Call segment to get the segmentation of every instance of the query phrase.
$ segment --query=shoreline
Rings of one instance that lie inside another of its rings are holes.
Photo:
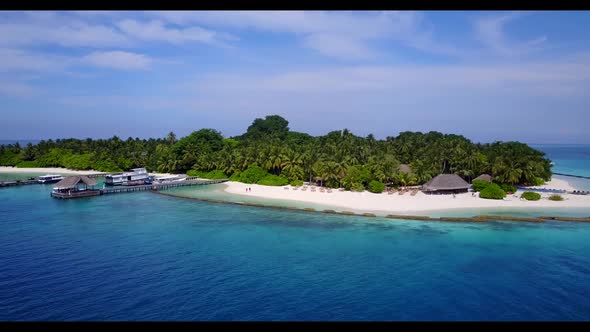
[[[550,201],[546,198],[551,194],[541,193],[542,199],[538,201],[532,201],[520,200],[520,190],[502,200],[490,200],[472,196],[472,192],[453,195],[429,195],[419,192],[413,197],[408,193],[401,195],[397,193],[390,195],[385,193],[375,194],[367,191],[361,192],[354,192],[333,190],[332,193],[295,190],[290,185],[277,187],[228,181],[224,183],[225,187],[222,191],[234,195],[246,196],[285,202],[309,203],[329,209],[336,209],[343,212],[376,213],[381,215],[396,214],[446,213],[458,211],[512,208],[524,209],[535,208],[539,209],[548,208],[590,208],[590,196],[563,194],[564,201]],[[23,173],[37,173],[78,174],[83,175],[108,173],[91,170],[74,170],[62,168],[21,168],[0,166],[0,174]],[[554,178],[544,185],[530,188],[563,189],[569,191],[577,190],[567,180]],[[169,174],[159,173],[149,173],[157,176]],[[252,188],[252,191],[246,192],[246,188]]]
[[[318,213],[347,216],[395,219],[401,220],[420,221],[449,222],[473,222],[480,223],[495,220],[523,222],[529,222],[542,223],[546,221],[586,222],[590,222],[590,217],[576,217],[566,216],[544,215],[532,217],[525,217],[505,215],[483,214],[478,214],[470,217],[442,216],[436,217],[425,215],[398,215],[392,214],[382,215],[378,215],[371,213],[355,213],[351,211],[337,211],[329,209],[318,210],[313,208],[301,208],[290,206],[277,206],[254,203],[236,202],[215,199],[191,197],[163,192],[157,191],[153,191],[154,194],[180,199],[221,204],[237,205],[241,206],[263,208],[308,213]]]
[[[480,209],[525,208],[590,208],[590,196],[563,194],[564,201],[551,201],[546,198],[551,194],[541,193],[542,198],[538,201],[528,201],[520,199],[520,194],[524,191],[518,191],[502,200],[490,200],[472,196],[472,193],[465,193],[454,195],[429,195],[419,192],[413,197],[408,193],[402,195],[396,194],[390,195],[385,193],[377,194],[367,192],[354,192],[333,190],[332,193],[326,193],[297,190],[290,186],[274,187],[228,181],[225,185],[225,192],[242,196],[248,196],[267,199],[324,205],[338,208],[344,211],[366,212],[383,214],[394,213],[403,213],[446,212],[463,210]],[[535,188],[575,190],[566,180],[554,179],[544,185]],[[246,188],[251,188],[250,192],[246,192]]]
[[[107,172],[103,172],[92,170],[75,170],[64,168],[53,167],[49,168],[21,168],[5,166],[0,166],[0,174],[23,173],[34,173],[57,174],[76,174],[80,175],[103,174],[108,174]]]
[[[27,173],[50,174],[62,174],[83,175],[106,174],[110,174],[110,172],[104,172],[93,170],[75,170],[64,168],[55,167],[39,168],[21,168],[6,166],[0,166],[0,174],[10,174]],[[169,173],[148,173],[151,175],[157,176],[161,176],[174,175]]]

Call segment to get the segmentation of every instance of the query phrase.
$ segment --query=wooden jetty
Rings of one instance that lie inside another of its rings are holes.
[[[204,185],[221,183],[229,181],[228,179],[212,180],[196,179],[183,181],[159,184],[140,185],[134,186],[125,186],[109,187],[100,189],[101,195],[117,193],[131,192],[146,191],[156,191],[163,190],[180,187],[198,185]]]
[[[23,185],[40,184],[37,179],[33,180],[22,180],[4,181],[0,181],[0,187],[9,187],[14,186]]]
[[[92,196],[121,193],[137,192],[144,191],[156,191],[170,189],[179,187],[199,185],[203,185],[223,183],[228,181],[228,179],[211,180],[197,179],[191,177],[191,179],[183,181],[158,184],[153,184],[130,186],[125,186],[107,187],[94,190],[92,195],[52,195],[52,197],[65,199],[72,198]]]
[[[39,184],[43,184],[39,182],[37,178],[34,179],[18,180],[0,181],[0,187],[7,187],[23,185]],[[95,173],[97,174],[94,174],[84,175],[89,178],[94,178],[103,177],[111,173]],[[50,184],[52,183],[48,183],[46,184]]]
[[[572,177],[587,179],[590,179],[590,177],[588,176],[573,175],[571,174],[557,173],[554,172],[551,174],[556,175]]]

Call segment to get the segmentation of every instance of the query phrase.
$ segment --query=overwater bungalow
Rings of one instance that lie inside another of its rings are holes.
[[[491,183],[492,181],[492,176],[488,174],[483,174],[473,179],[472,182],[478,180],[486,181],[487,182]]]
[[[447,194],[464,193],[468,191],[470,185],[464,180],[459,176],[455,174],[440,174],[432,179],[422,186],[422,191],[427,194]]]
[[[55,198],[63,198],[61,199],[95,196],[100,195],[100,190],[93,187],[97,185],[97,183],[95,180],[87,177],[87,176],[80,175],[78,176],[71,176],[67,177],[55,184],[51,193],[51,196]]]

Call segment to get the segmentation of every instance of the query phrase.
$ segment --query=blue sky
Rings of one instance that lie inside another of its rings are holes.
[[[345,127],[362,136],[372,133],[379,138],[396,135],[401,131],[437,131],[462,134],[475,141],[516,140],[532,143],[590,143],[590,93],[590,12],[502,12],[498,11],[358,12],[232,11],[64,12],[0,12],[0,139],[79,137],[162,137],[172,130],[180,137],[200,128],[216,128],[227,137],[243,133],[254,118],[277,113],[289,120],[291,129],[318,135]]]

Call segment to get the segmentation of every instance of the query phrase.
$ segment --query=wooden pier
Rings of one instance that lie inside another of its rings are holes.
[[[23,185],[40,184],[37,179],[34,180],[22,180],[4,181],[0,181],[0,187],[7,187],[14,186]]]
[[[55,198],[66,199],[86,197],[96,196],[110,194],[135,192],[146,191],[156,191],[170,189],[179,187],[199,185],[204,185],[221,183],[229,181],[228,179],[212,180],[197,179],[191,176],[191,180],[187,180],[179,182],[175,182],[159,184],[140,185],[132,186],[125,186],[107,187],[99,189],[92,189],[80,191],[61,193],[52,192],[51,196]]]
[[[587,179],[590,179],[590,177],[588,176],[573,175],[571,174],[557,173],[554,172],[551,174],[556,175],[572,177]]]
[[[39,184],[43,184],[39,182],[37,178],[34,179],[18,180],[0,181],[0,187],[7,187],[23,185]],[[98,173],[94,174],[84,175],[90,178],[94,178],[103,177],[110,174],[111,173]],[[65,177],[68,174],[64,174]],[[45,183],[48,184],[53,184],[51,183]]]
[[[140,185],[134,186],[125,186],[107,187],[99,190],[101,195],[117,193],[133,192],[144,191],[157,191],[186,186],[203,185],[222,183],[228,181],[228,179],[211,180],[197,179],[192,179],[190,180],[159,184]]]

